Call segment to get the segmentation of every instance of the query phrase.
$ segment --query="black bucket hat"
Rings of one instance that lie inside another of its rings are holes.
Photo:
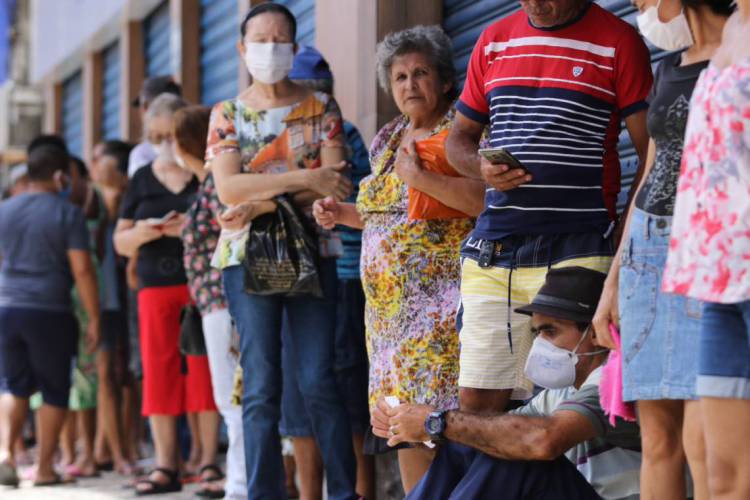
[[[545,282],[530,304],[514,309],[519,314],[530,315],[538,313],[560,319],[590,323],[594,315],[602,292],[606,274],[596,271],[581,267],[565,267],[550,270],[546,275]]]

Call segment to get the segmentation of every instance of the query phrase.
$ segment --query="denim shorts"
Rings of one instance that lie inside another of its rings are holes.
[[[750,300],[733,304],[704,303],[702,325],[700,336],[700,356],[697,392],[700,397],[706,397],[740,399],[750,399]]]
[[[668,252],[672,217],[651,215],[634,207],[628,234],[624,241],[619,280],[619,301],[623,364],[623,397],[625,401],[670,399],[677,400],[695,399],[701,319],[701,301],[661,292],[662,275]]]

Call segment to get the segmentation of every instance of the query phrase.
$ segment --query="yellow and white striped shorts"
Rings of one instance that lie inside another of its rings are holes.
[[[459,386],[465,388],[500,390],[513,389],[512,399],[528,399],[534,386],[525,376],[523,370],[533,339],[530,328],[530,317],[513,312],[515,308],[529,304],[543,284],[549,268],[579,266],[607,273],[613,258],[605,255],[573,258],[556,262],[549,266],[508,268],[504,267],[481,268],[475,260],[464,258],[462,265],[461,299],[462,305],[460,337],[461,344]],[[512,349],[508,333],[508,322],[510,322],[510,335],[512,339]],[[510,292],[510,304],[508,298]]]

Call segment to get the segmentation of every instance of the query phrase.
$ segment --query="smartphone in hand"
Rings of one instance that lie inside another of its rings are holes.
[[[507,164],[510,169],[522,169],[524,172],[529,173],[527,168],[515,157],[510,152],[503,148],[486,148],[478,150],[478,153],[493,164]]]
[[[163,226],[179,215],[178,211],[172,210],[160,218],[150,218],[146,220],[148,224],[153,225],[151,226],[158,227]]]

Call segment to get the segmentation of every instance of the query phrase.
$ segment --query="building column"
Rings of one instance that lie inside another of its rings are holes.
[[[341,108],[344,118],[356,125],[368,145],[378,129],[377,112],[377,93],[375,72],[375,47],[377,39],[377,26],[378,2],[371,0],[348,0],[344,2],[337,0],[316,0],[316,45],[329,63],[335,79],[335,96]]]
[[[43,133],[50,134],[59,134],[62,130],[61,118],[62,118],[62,82],[49,81],[44,84],[43,88],[45,107],[44,105],[43,128]]]
[[[182,86],[183,97],[190,103],[200,103],[200,3],[194,0],[170,0],[170,19],[172,56],[176,62],[174,79]]]
[[[132,106],[132,101],[138,97],[145,75],[145,69],[142,22],[126,20],[122,27],[120,42],[121,57],[120,104],[120,117],[123,140],[134,142],[140,142],[142,138],[142,126],[138,108]]]
[[[102,118],[103,64],[101,52],[93,52],[87,54],[84,61],[82,79],[83,77],[83,107],[82,111],[83,115],[83,156],[86,163],[91,162],[91,155],[93,147],[101,138]]]

